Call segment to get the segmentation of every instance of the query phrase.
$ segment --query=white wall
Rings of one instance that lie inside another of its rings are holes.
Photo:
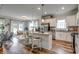
[[[56,38],[54,39],[67,41],[69,42],[72,42],[72,39],[71,32],[56,32]],[[58,21],[58,19],[62,20],[60,19],[65,19],[66,21],[66,25],[69,26],[76,26],[76,21],[77,23],[76,16],[77,15],[73,15],[65,17],[57,18]]]

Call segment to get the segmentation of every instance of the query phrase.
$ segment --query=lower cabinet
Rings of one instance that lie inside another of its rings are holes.
[[[71,32],[56,32],[56,36],[55,39],[57,40],[61,40],[65,41],[72,42],[72,39]]]

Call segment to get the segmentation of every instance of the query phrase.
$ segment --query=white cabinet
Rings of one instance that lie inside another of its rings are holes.
[[[45,18],[44,23],[49,23],[51,27],[52,26],[56,26],[56,18],[49,18],[51,19],[46,19]]]
[[[67,16],[66,18],[67,26],[75,26],[76,24],[76,15],[72,15],[74,16]]]
[[[56,32],[56,40],[60,40],[72,42],[72,37],[70,32]]]
[[[79,54],[79,35],[77,36],[76,37],[76,42],[75,40],[76,44],[76,53]]]
[[[42,46],[42,48],[44,48],[50,50],[52,49],[52,34],[48,32],[43,33],[39,32],[34,32],[33,35],[33,37],[41,37],[39,38],[43,41],[41,42],[40,42]]]

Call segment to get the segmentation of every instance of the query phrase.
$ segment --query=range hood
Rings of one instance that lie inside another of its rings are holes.
[[[55,17],[52,15],[44,15],[43,14],[42,19],[49,19]]]

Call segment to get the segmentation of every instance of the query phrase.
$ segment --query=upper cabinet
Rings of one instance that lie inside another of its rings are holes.
[[[43,23],[49,23],[52,28],[52,26],[56,27],[57,23],[57,20],[60,20],[65,19],[66,21],[66,25],[69,26],[76,26],[77,24],[77,20],[76,15],[70,15],[72,16],[60,17],[53,18],[47,19],[45,19]],[[78,15],[79,15],[79,14],[78,13]]]
[[[76,20],[77,18],[77,24],[79,27],[79,11],[77,14]]]
[[[43,23],[49,23],[51,27],[52,26],[56,26],[56,18],[52,18],[48,19],[45,19]]]
[[[66,18],[66,22],[67,26],[76,26],[77,20],[76,19],[76,15],[71,15],[73,16],[67,16]]]

